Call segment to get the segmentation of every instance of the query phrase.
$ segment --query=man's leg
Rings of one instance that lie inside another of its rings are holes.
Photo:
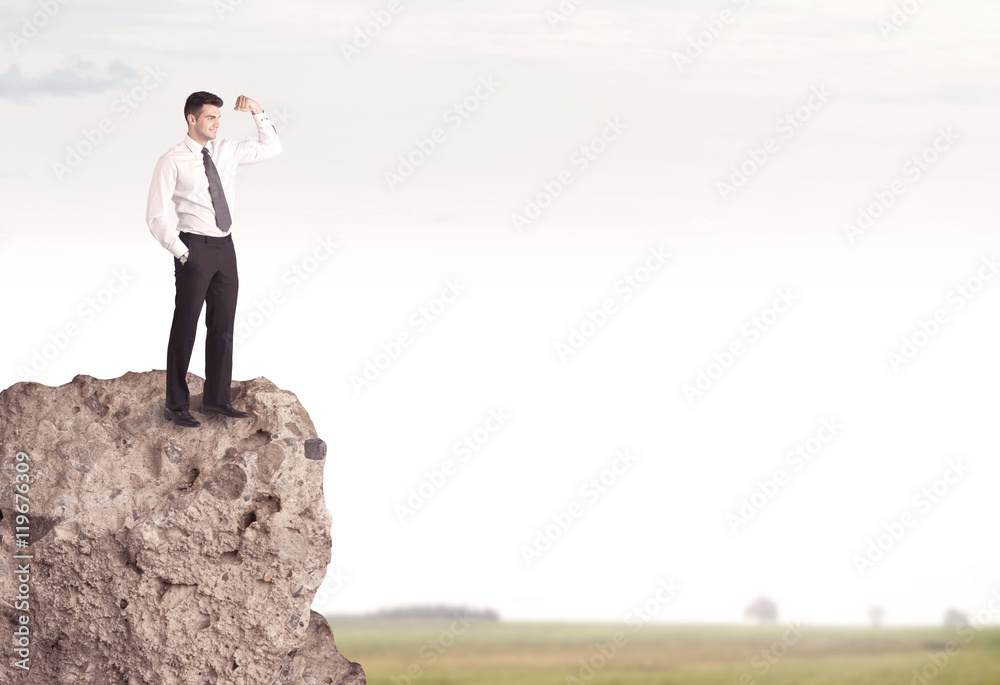
[[[238,273],[234,246],[231,240],[214,246],[216,270],[209,283],[206,298],[206,321],[207,333],[205,353],[206,359],[206,378],[202,404],[221,408],[230,403],[234,339],[234,326],[238,293]]]
[[[175,257],[175,307],[168,345],[166,367],[167,381],[165,407],[172,411],[188,410],[190,397],[186,377],[196,336],[198,322],[212,273],[206,270],[202,253],[205,244],[194,241],[185,241],[190,252],[189,257],[183,266]]]

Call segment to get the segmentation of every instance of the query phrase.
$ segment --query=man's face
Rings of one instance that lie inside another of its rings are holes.
[[[212,105],[206,104],[202,106],[200,115],[192,126],[193,130],[198,133],[200,137],[206,140],[213,140],[216,138],[218,129],[220,124],[220,111],[219,107]]]

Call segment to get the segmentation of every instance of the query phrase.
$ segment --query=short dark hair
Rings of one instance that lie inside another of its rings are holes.
[[[213,105],[221,108],[223,105],[223,100],[210,92],[200,91],[190,94],[186,101],[184,109],[184,116],[186,121],[188,116],[194,114],[196,119],[200,116],[203,105]]]

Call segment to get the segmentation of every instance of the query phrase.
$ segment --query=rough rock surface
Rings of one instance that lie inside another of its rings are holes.
[[[321,488],[327,448],[297,398],[263,378],[233,383],[232,404],[253,414],[247,419],[200,415],[202,379],[189,373],[192,413],[203,422],[199,428],[182,428],[163,419],[165,372],[151,371],[103,381],[82,374],[60,388],[20,382],[0,393],[0,625],[0,644],[17,646],[17,629],[28,619],[30,671],[11,666],[20,657],[7,647],[0,683],[134,685],[193,685],[221,683],[244,685],[364,685],[363,669],[340,655],[325,620],[309,608],[331,557],[330,518]],[[28,548],[18,548],[18,508],[27,503]],[[25,578],[21,563],[28,563],[27,611],[17,598]]]

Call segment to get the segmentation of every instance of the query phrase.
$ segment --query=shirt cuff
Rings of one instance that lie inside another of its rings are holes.
[[[267,126],[271,124],[265,112],[261,112],[260,114],[256,114],[252,115],[255,120],[259,126]]]
[[[175,242],[168,247],[168,250],[175,258],[180,259],[180,257],[188,251],[188,247],[178,238]]]

